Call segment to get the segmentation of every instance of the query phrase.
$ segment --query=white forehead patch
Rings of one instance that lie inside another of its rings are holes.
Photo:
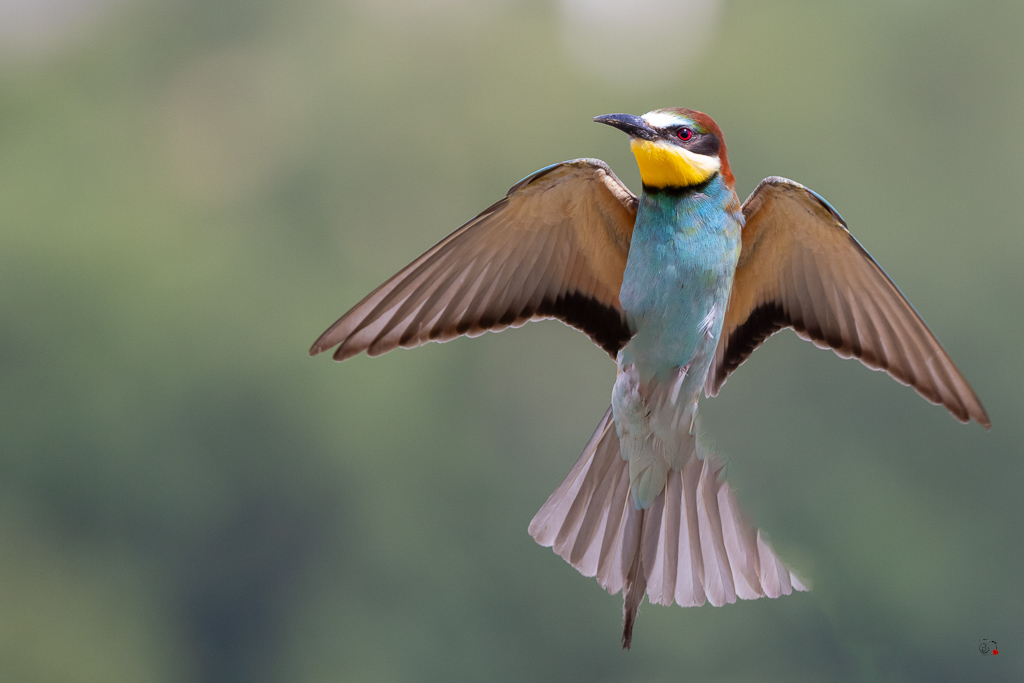
[[[642,117],[647,123],[653,127],[661,129],[676,125],[693,124],[689,120],[677,114],[664,111],[656,111],[645,113]]]

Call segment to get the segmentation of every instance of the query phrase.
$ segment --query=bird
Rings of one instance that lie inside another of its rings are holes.
[[[698,398],[716,396],[728,378],[769,336],[788,328],[807,341],[885,373],[964,422],[975,421],[988,428],[991,422],[977,395],[905,296],[850,232],[844,219],[821,195],[794,181],[775,176],[763,179],[744,202],[739,201],[721,129],[708,114],[684,108],[662,108],[641,115],[608,114],[593,119],[626,133],[640,173],[642,193],[633,194],[603,161],[585,157],[546,166],[514,184],[504,197],[423,253],[343,315],[312,344],[310,356],[333,348],[335,361],[501,330],[534,320],[555,319],[581,331],[610,356],[617,368],[609,406],[571,471],[530,522],[529,534],[614,595],[623,593],[622,648],[629,649],[640,604],[716,605],[807,590],[807,583],[782,562],[739,507],[716,454],[706,446],[697,425]]]

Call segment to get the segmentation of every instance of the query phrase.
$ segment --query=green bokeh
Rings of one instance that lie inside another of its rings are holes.
[[[0,52],[0,678],[15,682],[344,681],[1014,681],[1024,677],[1024,571],[1022,302],[1024,150],[1024,2],[869,1],[863,3],[727,2],[707,44],[689,65],[641,85],[597,79],[564,50],[557,7],[543,2],[386,2],[295,1],[121,0],[60,45]],[[527,536],[528,520],[570,468],[607,404],[615,367],[585,337],[554,322],[336,365],[305,351],[327,325],[374,286],[536,168],[578,155],[604,158],[635,189],[638,177],[622,135],[588,122],[593,115],[679,105],[707,111],[723,126],[742,195],[768,174],[791,176],[827,197],[927,320],[982,398],[994,427],[963,426],[893,381],[784,334],[770,340],[701,411],[741,501],[785,558],[814,583],[811,593],[715,608],[642,608],[631,653],[619,651],[620,603]],[[622,30],[641,34],[651,18],[623,7]],[[608,54],[595,42],[593,60],[642,60],[642,55]],[[979,638],[999,640],[997,658],[976,652]]]

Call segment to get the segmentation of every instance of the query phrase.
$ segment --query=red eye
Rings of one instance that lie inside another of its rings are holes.
[[[693,134],[692,130],[686,127],[683,127],[678,131],[677,136],[681,141],[688,141],[692,138]]]

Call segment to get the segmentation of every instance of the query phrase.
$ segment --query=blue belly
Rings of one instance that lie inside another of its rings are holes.
[[[723,209],[723,200],[709,187],[709,192],[682,197],[666,194],[642,195],[620,294],[620,301],[637,332],[624,349],[621,365],[635,364],[642,381],[667,379],[676,368],[690,365],[689,374],[702,383],[720,336],[740,246],[741,216]]]

